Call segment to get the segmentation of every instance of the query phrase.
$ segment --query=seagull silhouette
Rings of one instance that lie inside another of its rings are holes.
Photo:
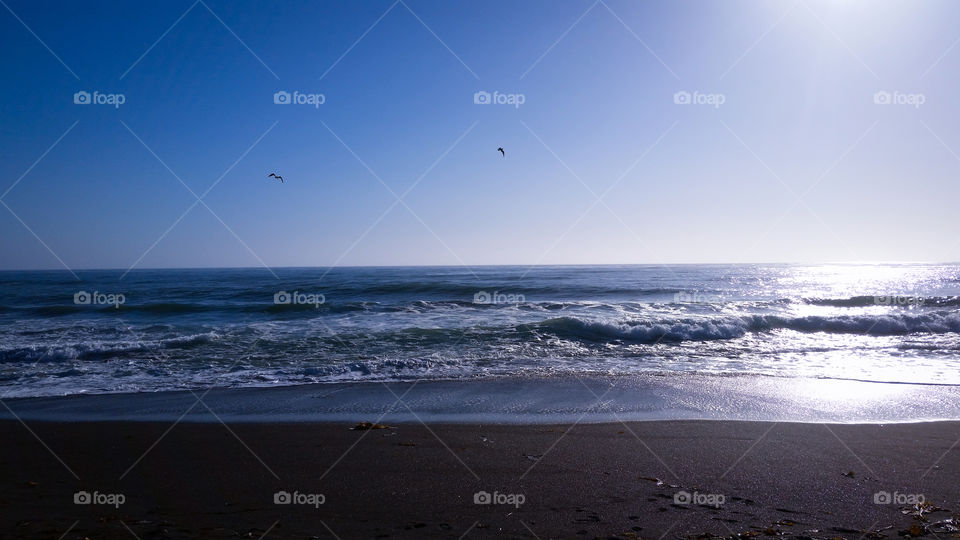
[[[277,179],[283,183],[283,177],[274,173],[272,173],[267,176],[269,177],[273,177]]]
[[[502,155],[502,157],[505,157],[505,153],[503,148],[501,147],[497,149]]]

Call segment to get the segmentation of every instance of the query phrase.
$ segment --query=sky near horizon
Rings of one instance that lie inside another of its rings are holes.
[[[946,1],[603,1],[447,2],[417,0],[353,2],[57,2],[4,0],[0,13],[0,269],[373,265],[551,264],[960,260],[960,225],[955,218],[960,192],[959,3]]]

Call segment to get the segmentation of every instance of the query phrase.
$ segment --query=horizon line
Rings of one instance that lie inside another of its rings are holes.
[[[549,267],[566,267],[635,266],[639,267],[676,266],[736,266],[759,265],[800,265],[805,266],[860,265],[960,265],[960,261],[934,261],[876,260],[874,261],[763,261],[741,262],[674,262],[652,263],[581,263],[525,264],[521,263],[503,264],[404,264],[283,266],[264,266],[260,265],[240,266],[145,267],[141,268],[103,267],[69,268],[0,268],[0,272],[81,272],[114,271],[135,272],[173,270],[254,270],[258,269],[266,271],[280,269],[332,269],[336,268],[353,269],[398,268],[485,268],[524,267],[528,268]]]

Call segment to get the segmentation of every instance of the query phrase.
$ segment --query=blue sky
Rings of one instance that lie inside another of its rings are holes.
[[[960,5],[951,2],[781,1],[774,2],[618,1],[443,2],[422,0],[351,2],[32,2],[8,0],[0,11],[0,196],[0,269],[447,264],[553,264],[789,261],[960,260],[955,204],[960,197],[960,131],[957,127]],[[324,95],[321,106],[273,103],[277,91]],[[522,94],[523,105],[474,104],[474,93]],[[78,91],[123,95],[123,105],[73,103]],[[677,91],[721,105],[674,103]],[[285,177],[283,185],[265,177],[274,170]]]

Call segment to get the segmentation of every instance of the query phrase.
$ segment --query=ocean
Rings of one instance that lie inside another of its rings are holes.
[[[78,271],[79,280],[62,271],[0,271],[0,398],[218,388],[276,387],[312,383],[340,384],[362,381],[490,380],[508,378],[591,376],[757,377],[960,385],[960,266],[927,264],[843,264],[837,265],[748,265],[291,268],[264,269],[119,270]]]

